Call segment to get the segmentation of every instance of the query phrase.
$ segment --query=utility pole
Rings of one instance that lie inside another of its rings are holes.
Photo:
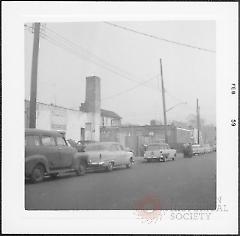
[[[167,128],[167,123],[166,110],[165,97],[165,93],[164,84],[163,77],[162,64],[162,60],[160,57],[160,71],[161,77],[162,93],[163,108],[164,118],[164,131],[165,139],[165,143],[168,143]]]
[[[198,101],[198,98],[197,100],[197,131],[198,129],[197,133],[198,131],[197,136],[197,141],[199,145],[200,142],[200,114],[199,109],[200,109]]]
[[[34,31],[33,52],[32,57],[32,61],[31,78],[31,82],[30,101],[30,118],[29,127],[32,128],[36,128],[36,107],[37,89],[37,80],[38,66],[38,62],[39,44],[40,24],[41,23],[34,23],[34,27],[33,25]]]

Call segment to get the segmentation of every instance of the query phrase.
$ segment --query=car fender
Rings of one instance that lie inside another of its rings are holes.
[[[45,168],[46,172],[49,172],[49,167],[47,159],[44,155],[32,155],[25,158],[25,175],[29,176],[32,172],[33,168],[38,164],[42,164]]]

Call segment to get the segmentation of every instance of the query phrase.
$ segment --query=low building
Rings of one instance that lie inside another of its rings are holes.
[[[114,112],[106,110],[101,109],[101,105],[100,103],[101,99],[100,86],[100,78],[95,76],[91,76],[86,78],[86,95],[85,102],[80,105],[79,109],[72,109],[52,104],[48,104],[37,102],[36,107],[36,128],[40,129],[49,130],[54,130],[59,131],[65,135],[67,139],[73,139],[77,141],[81,140],[90,141],[100,141],[100,126],[115,127],[121,125],[121,117]],[[25,127],[28,128],[29,126],[29,114],[30,102],[27,100],[25,100]]]
[[[65,108],[65,107],[37,102],[36,107],[36,128],[47,130],[55,130],[60,131],[65,134],[66,138],[70,138],[76,140],[89,140],[100,141],[100,126],[101,122],[100,107],[100,78],[95,76],[91,76],[86,78],[86,93],[85,106],[86,110]],[[29,108],[30,102],[27,100],[25,100],[25,128],[29,127]]]
[[[112,111],[101,109],[101,127],[117,127],[121,126],[121,117],[119,115]]]
[[[136,125],[128,125],[130,126],[108,127],[101,127],[100,134],[100,141],[113,141],[120,142],[124,146],[133,149],[136,155],[143,155],[142,150],[143,146],[148,144],[157,142],[161,143],[165,142],[164,125],[146,125],[142,126]],[[167,130],[168,142],[171,147],[181,151],[183,144],[193,142],[192,137],[192,130],[185,129],[179,128],[173,125],[167,125]]]

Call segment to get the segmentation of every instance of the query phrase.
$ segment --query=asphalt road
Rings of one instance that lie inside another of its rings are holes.
[[[180,210],[186,209],[191,210],[198,210],[215,209],[216,201],[216,152],[190,158],[177,157],[175,161],[143,163],[142,158],[136,157],[136,163],[131,169],[121,168],[116,169],[111,172],[98,171],[89,173],[84,176],[76,176],[74,173],[61,176],[56,179],[46,178],[43,182],[36,184],[25,183],[25,209],[40,209],[51,210],[60,209],[64,210],[85,209],[95,210],[99,209],[104,210],[115,210],[119,209],[123,210],[148,209],[160,209],[165,210],[169,209]]]

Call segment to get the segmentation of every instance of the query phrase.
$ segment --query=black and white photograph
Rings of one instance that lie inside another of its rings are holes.
[[[212,210],[216,209],[216,68],[216,42],[215,38],[216,28],[214,21],[160,21],[140,22],[121,22],[25,23],[25,175],[26,179],[25,192],[25,209],[36,209],[55,210],[59,209],[118,210],[132,210],[137,207],[150,209],[154,207],[169,210]],[[150,202],[150,195],[154,195],[156,201]],[[164,39],[155,35],[165,35]],[[142,206],[138,206],[140,201],[143,200]]]
[[[229,140],[236,140],[238,119],[237,112],[237,30],[237,3],[225,3],[220,8],[214,3],[203,4],[183,3],[134,3],[114,3],[98,2],[90,4],[77,2],[73,3],[60,2],[50,3],[31,2],[18,4],[5,4],[5,46],[18,36],[12,37],[10,16],[19,9],[18,22],[12,21],[18,27],[20,47],[3,66],[10,73],[15,74],[10,92],[5,93],[11,100],[4,103],[14,116],[4,116],[12,135],[8,150],[15,150],[17,156],[9,155],[10,160],[6,161],[6,151],[3,157],[3,176],[11,176],[10,184],[4,184],[8,196],[21,195],[17,208],[12,205],[8,208],[21,212],[14,217],[22,218],[24,224],[16,223],[21,232],[29,220],[33,219],[36,224],[29,227],[30,232],[63,233],[98,232],[114,232],[102,226],[107,224],[108,219],[125,222],[129,227],[131,219],[137,222],[133,230],[119,229],[115,232],[140,232],[173,233],[190,233],[189,229],[185,231],[181,227],[194,223],[197,231],[191,233],[216,233],[214,226],[215,220],[230,219],[218,228],[218,232],[236,232],[236,220],[232,220],[237,211],[237,142]],[[91,229],[91,219],[99,219],[96,229]],[[41,222],[48,222],[43,230],[37,223],[37,219]],[[67,226],[56,223],[61,219],[67,219]],[[84,219],[87,223],[81,229],[79,219]],[[10,194],[11,188],[19,182],[17,189]],[[158,226],[164,224],[163,231],[159,232]],[[57,228],[50,227],[53,221]],[[176,224],[181,230],[173,229]],[[226,18],[232,12],[232,18]],[[20,64],[14,69],[14,63]],[[145,13],[144,6],[149,6]],[[10,103],[16,105],[12,109]],[[13,165],[13,159],[18,159]]]

